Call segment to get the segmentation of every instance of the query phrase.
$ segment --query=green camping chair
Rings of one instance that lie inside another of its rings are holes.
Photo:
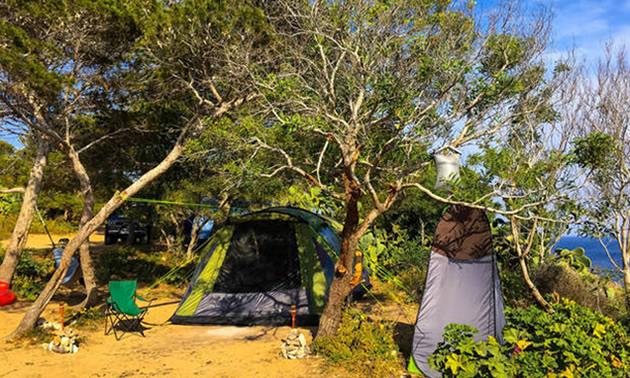
[[[136,280],[132,281],[110,281],[109,286],[110,296],[107,300],[107,306],[105,324],[105,335],[108,335],[113,329],[116,339],[119,341],[126,332],[137,331],[145,338],[141,324],[153,299],[147,300],[136,294]],[[148,303],[146,307],[140,308],[135,303],[135,298],[141,301]],[[110,326],[108,329],[108,320],[109,319]],[[121,331],[120,337],[117,330]]]

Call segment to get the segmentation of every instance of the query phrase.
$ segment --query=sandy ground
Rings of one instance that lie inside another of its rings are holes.
[[[128,333],[118,342],[113,335],[103,335],[104,321],[95,330],[82,329],[77,331],[84,339],[77,354],[64,355],[44,350],[41,345],[32,345],[9,343],[4,339],[18,324],[29,307],[30,302],[17,302],[8,306],[0,307],[0,377],[151,377],[156,376],[179,377],[307,377],[317,376],[338,377],[352,377],[343,371],[327,369],[323,359],[315,357],[299,360],[286,360],[279,355],[282,340],[290,332],[290,327],[269,327],[185,326],[171,324],[168,320],[175,310],[181,298],[176,294],[158,289],[157,294],[149,293],[149,297],[158,296],[158,300],[152,305],[146,317],[147,327],[144,338],[137,333]],[[397,331],[403,338],[401,345],[411,345],[412,326],[417,307],[403,311],[396,305],[381,310],[373,301],[366,301],[362,307],[372,314],[399,321]],[[79,293],[65,288],[55,296],[42,316],[48,320],[55,321],[59,319],[58,310],[60,301],[73,302],[69,299]],[[29,235],[27,248],[52,248],[48,235]],[[90,239],[93,245],[102,244],[104,236],[95,234]],[[313,336],[313,329],[300,329],[310,343]],[[52,235],[55,240],[73,235]]]
[[[116,341],[113,333],[107,336],[103,335],[104,323],[94,330],[78,330],[79,335],[86,340],[80,345],[78,354],[64,355],[44,350],[40,345],[12,344],[3,339],[17,326],[30,305],[30,302],[17,302],[8,306],[0,307],[0,377],[150,377],[154,376],[183,377],[300,377],[332,375],[325,371],[323,359],[311,358],[300,360],[287,360],[279,356],[282,340],[290,332],[290,327],[234,327],[173,325],[168,320],[175,310],[180,298],[174,294],[158,293],[159,298],[151,307],[145,319],[147,326],[145,339],[137,333],[128,333],[120,341]],[[48,235],[30,234],[25,247],[36,249],[52,249]],[[59,320],[58,304],[67,295],[57,294],[42,316],[48,320]],[[90,239],[91,245],[103,245],[103,234],[94,233]],[[312,330],[300,329],[310,343],[312,339]],[[55,241],[73,235],[52,235]],[[6,246],[9,240],[1,240],[2,244]],[[332,376],[344,376],[336,373]]]
[[[29,234],[25,247],[26,248],[38,249],[53,248],[49,237],[47,234]],[[103,244],[104,238],[104,233],[97,231],[90,236],[89,240],[92,245],[99,245]],[[61,238],[66,238],[71,239],[74,235],[72,234],[53,234],[52,237],[56,244]],[[0,240],[0,245],[6,247],[9,243],[9,239]]]
[[[79,334],[87,339],[79,348],[79,352],[72,355],[64,355],[44,350],[40,345],[14,345],[0,340],[0,377],[147,377],[158,376],[181,377],[301,377],[331,375],[324,373],[324,363],[319,357],[299,360],[287,360],[279,356],[282,339],[290,332],[290,327],[243,327],[187,326],[164,324],[177,307],[177,298],[163,298],[150,308],[145,320],[150,328],[145,330],[146,339],[136,333],[127,333],[120,341],[116,341],[113,334],[103,336],[103,328],[91,331],[80,330]],[[0,335],[7,335],[19,322],[28,307],[29,303],[15,303],[9,306],[0,307]],[[44,314],[47,319],[56,318],[58,305],[54,302]],[[311,330],[300,329],[310,342],[312,338]]]

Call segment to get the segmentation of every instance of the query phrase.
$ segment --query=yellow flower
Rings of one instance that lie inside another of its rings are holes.
[[[611,355],[611,360],[613,367],[618,368],[622,368],[624,365],[615,355]]]
[[[521,351],[525,350],[530,344],[531,346],[531,342],[529,342],[525,340],[519,340],[517,341],[516,342],[517,346],[519,347]]]

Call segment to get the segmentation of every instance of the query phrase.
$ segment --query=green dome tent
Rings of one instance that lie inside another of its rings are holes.
[[[197,268],[182,300],[171,320],[177,324],[285,324],[291,322],[291,307],[295,304],[297,322],[303,325],[316,323],[323,310],[334,273],[334,263],[337,259],[341,244],[329,220],[321,216],[301,209],[286,207],[276,207],[231,219],[209,239]]]

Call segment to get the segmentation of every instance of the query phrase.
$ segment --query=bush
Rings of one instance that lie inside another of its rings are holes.
[[[395,293],[406,303],[420,303],[422,298],[427,271],[428,263],[430,256],[430,249],[422,244],[419,239],[415,239],[409,240],[398,236],[396,242],[390,242],[387,246],[387,252],[383,253],[379,262],[370,264],[372,270],[371,275],[375,276],[385,283],[385,289]]]
[[[77,228],[76,224],[58,219],[45,219],[46,225],[50,233],[55,234],[63,234],[75,232]],[[17,219],[17,214],[6,216],[0,223],[0,239],[10,238]],[[36,234],[42,234],[47,232],[39,220],[35,217],[28,232]]]
[[[324,356],[331,365],[341,366],[350,371],[368,377],[379,377],[400,374],[404,365],[397,346],[394,340],[394,323],[381,320],[374,321],[365,317],[362,313],[349,308],[343,315],[339,331],[336,337],[325,337],[316,339],[313,345],[313,350],[320,355]]]
[[[532,305],[536,305],[536,302],[523,277],[520,265],[509,262],[499,262],[498,266],[502,292],[507,306],[518,308],[526,308]]]
[[[135,279],[139,282],[146,283],[154,283],[155,280],[165,275],[174,266],[179,264],[181,259],[169,254],[144,252],[142,249],[122,246],[105,250],[99,257],[96,273],[96,277],[100,282],[105,283],[114,278],[124,278]],[[193,260],[173,274],[165,278],[166,283],[180,286],[187,282],[191,272],[196,266],[196,261]]]
[[[622,327],[606,317],[564,298],[561,303],[553,305],[554,313],[550,314],[533,307],[523,310],[506,309],[507,325],[504,330],[505,344],[500,347],[492,337],[489,341],[474,342],[472,336],[475,330],[467,326],[450,325],[446,330],[444,342],[439,344],[435,352],[429,359],[430,366],[445,376],[478,377],[494,376],[499,377],[509,376],[536,377],[578,376],[593,377],[627,377],[630,373],[630,340]]]
[[[34,259],[31,250],[24,250],[11,283],[11,290],[22,300],[32,301],[36,299],[39,294],[43,289],[54,271],[54,261],[50,260],[40,260]],[[0,257],[1,262],[4,257],[4,253]]]
[[[587,272],[579,273],[566,264],[558,263],[554,261],[550,261],[543,264],[532,271],[532,280],[539,290],[544,295],[552,295],[562,297],[574,301],[580,305],[587,307],[593,311],[597,311],[610,317],[617,318],[621,315],[620,304],[608,297],[610,297],[603,288],[605,285],[612,286],[607,280]]]
[[[442,373],[441,376],[452,377],[504,377],[516,375],[516,366],[514,362],[505,351],[505,347],[500,345],[493,337],[489,337],[487,341],[475,342],[472,337],[477,333],[476,329],[467,325],[451,324],[446,327],[443,336],[444,340],[438,344],[435,352],[429,356],[428,361],[431,368]]]

